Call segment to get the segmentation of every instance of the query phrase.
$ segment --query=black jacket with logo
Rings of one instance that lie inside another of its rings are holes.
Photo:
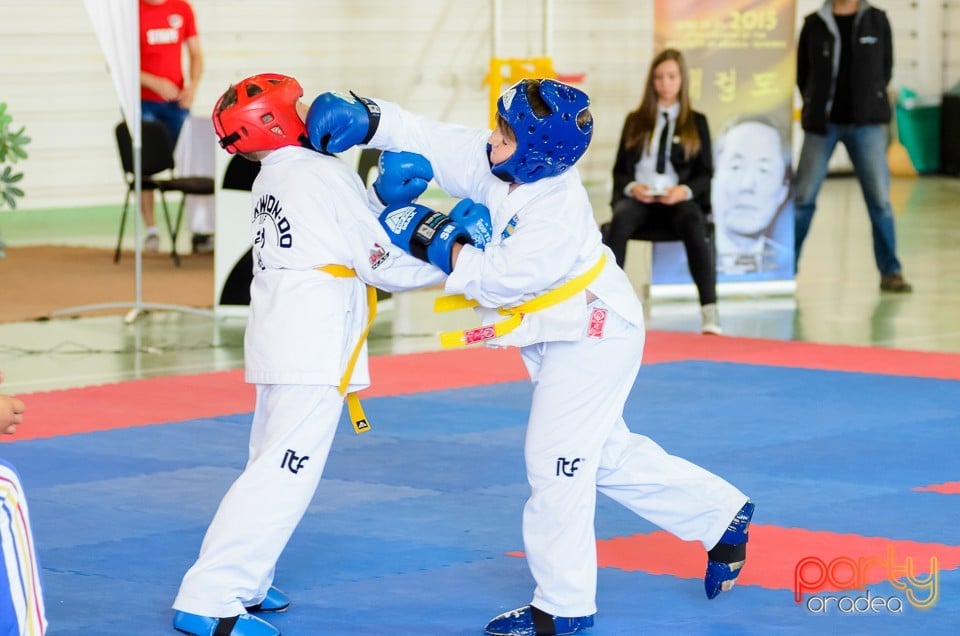
[[[861,0],[854,21],[852,43],[852,113],[854,125],[885,124],[890,123],[891,111],[887,90],[892,73],[893,57],[891,28],[885,12],[872,6],[865,0]],[[803,130],[819,134],[826,133],[834,98],[841,46],[838,28],[833,16],[831,0],[827,0],[819,11],[806,16],[799,38],[797,61],[797,83],[803,102],[801,121]]]

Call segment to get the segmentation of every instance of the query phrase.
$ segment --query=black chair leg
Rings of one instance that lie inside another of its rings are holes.
[[[122,241],[129,204],[130,197],[132,190],[128,188],[121,217],[118,239],[113,260],[115,264],[119,263],[121,253]]]
[[[179,217],[177,223],[177,231],[171,223],[167,204],[163,190],[160,190],[161,200],[165,221],[171,241],[171,256],[176,266],[180,266],[180,260],[176,246],[176,233],[179,228]]]
[[[173,229],[172,236],[174,260],[179,267],[180,261],[179,256],[176,251],[176,244],[182,224],[182,220],[185,208],[186,194],[183,194],[180,203],[176,219],[176,222]]]

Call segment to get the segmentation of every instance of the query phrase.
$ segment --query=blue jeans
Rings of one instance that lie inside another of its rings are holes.
[[[142,119],[145,121],[157,121],[164,125],[170,136],[171,142],[175,147],[183,126],[189,114],[189,110],[183,108],[176,102],[162,102],[142,100],[141,105]]]
[[[894,217],[889,197],[890,175],[887,159],[887,135],[882,125],[868,125],[862,126],[829,124],[826,135],[805,133],[795,180],[795,259],[799,260],[801,247],[807,235],[816,207],[816,199],[828,171],[828,162],[838,142],[842,142],[848,153],[859,181],[871,222],[876,264],[882,276],[901,273],[901,265],[896,255]]]

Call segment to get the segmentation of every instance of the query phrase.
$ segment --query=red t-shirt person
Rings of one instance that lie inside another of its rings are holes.
[[[191,56],[191,88],[198,78],[200,70],[195,68],[194,46],[199,57],[198,35],[194,13],[189,3],[183,0],[140,0],[140,70],[144,73],[168,80],[178,89],[178,95],[172,95],[172,86],[163,94],[147,87],[148,82],[142,79],[141,100],[162,102],[179,101],[184,108],[190,108],[194,90],[188,88],[189,96],[180,94],[185,85],[182,63],[182,49],[186,44]]]
[[[168,131],[171,143],[176,144],[193,102],[203,70],[203,61],[194,13],[190,4],[184,0],[139,0],[140,34],[140,53],[141,113],[143,121],[157,121]],[[143,250],[153,252],[159,248],[159,236],[154,219],[154,191],[145,189],[142,194],[141,212],[148,231]],[[184,47],[188,54],[188,70],[185,75],[182,63]]]

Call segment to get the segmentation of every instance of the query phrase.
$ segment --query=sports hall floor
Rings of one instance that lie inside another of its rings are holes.
[[[960,628],[960,179],[926,177],[893,181],[899,248],[912,295],[880,293],[865,210],[854,179],[827,180],[792,297],[721,299],[724,337],[699,336],[695,302],[652,300],[645,362],[624,414],[629,424],[673,452],[720,474],[749,494],[757,504],[747,567],[734,591],[709,602],[702,591],[703,549],[673,538],[607,500],[598,501],[599,611],[593,634],[957,634]],[[0,325],[0,367],[8,378],[2,388],[25,398],[29,415],[15,441],[5,439],[0,454],[18,467],[28,490],[52,636],[170,634],[171,602],[221,496],[243,466],[253,393],[242,381],[242,320],[153,312],[126,326],[119,316]],[[515,351],[438,351],[426,295],[411,294],[385,304],[370,339],[374,386],[363,395],[374,430],[357,437],[344,421],[316,498],[278,565],[276,584],[294,600],[289,612],[270,618],[286,635],[478,635],[488,617],[528,602],[534,585],[523,561],[519,518],[527,491],[522,464],[522,438],[531,389]]]

